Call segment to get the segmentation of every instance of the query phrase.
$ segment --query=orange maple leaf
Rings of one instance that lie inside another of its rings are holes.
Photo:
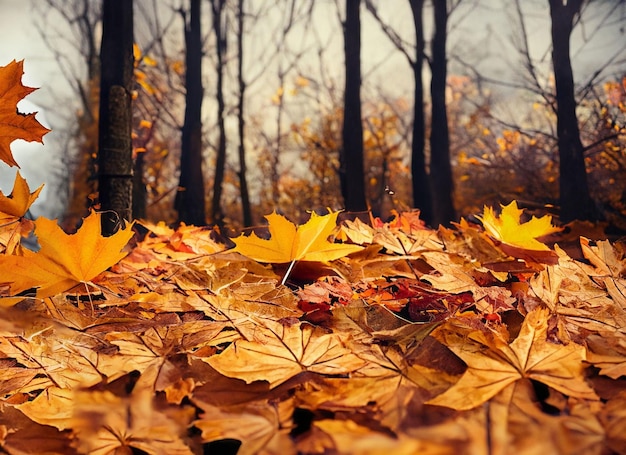
[[[25,179],[22,178],[19,172],[17,172],[14,183],[13,189],[10,195],[6,196],[0,191],[0,222],[5,223],[9,220],[13,220],[23,217],[32,204],[37,198],[43,187],[43,184],[33,192],[31,193],[28,185]]]
[[[24,86],[21,81],[23,73],[23,61],[18,62],[14,60],[6,66],[0,67],[0,159],[10,165],[19,167],[12,155],[10,144],[17,139],[22,139],[29,142],[38,142],[43,143],[42,138],[50,130],[41,125],[35,118],[36,113],[22,114],[17,110],[17,103],[36,89]]]
[[[50,297],[65,291],[80,283],[89,282],[99,274],[122,259],[127,253],[121,251],[133,235],[132,224],[109,237],[102,237],[101,232],[101,214],[94,212],[83,220],[83,226],[74,234],[68,235],[57,225],[56,221],[42,218],[35,221],[35,231],[40,247],[39,252],[25,251],[23,256],[5,256],[0,258],[0,274],[3,282],[10,283],[11,295],[15,295],[28,289],[37,288],[37,296],[41,298]]]
[[[5,254],[14,254],[20,246],[20,241],[22,237],[26,237],[31,233],[34,226],[31,220],[25,219],[24,216],[33,202],[38,196],[44,185],[41,185],[38,189],[31,193],[29,187],[18,171],[16,175],[13,189],[11,194],[6,196],[0,191],[0,250]]]
[[[312,213],[310,218],[304,225],[296,226],[284,217],[275,213],[265,216],[269,224],[268,228],[271,236],[269,240],[261,239],[254,232],[249,236],[242,235],[232,240],[237,246],[233,249],[251,259],[261,262],[278,264],[299,261],[325,262],[334,260],[363,249],[363,246],[329,242],[329,237],[336,226],[336,220],[339,212],[332,212],[322,216]]]

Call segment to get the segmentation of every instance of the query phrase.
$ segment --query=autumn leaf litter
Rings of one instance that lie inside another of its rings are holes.
[[[143,222],[140,227],[145,235],[117,257],[130,231],[120,231],[116,246],[88,250],[76,242],[117,241],[101,237],[89,221],[72,237],[73,249],[83,253],[76,260],[94,265],[106,249],[111,268],[101,273],[74,278],[74,266],[47,251],[5,256],[3,277],[11,277],[12,260],[41,254],[40,263],[66,271],[64,291],[49,295],[59,284],[29,281],[35,297],[19,297],[6,285],[1,339],[5,446],[15,450],[31,435],[44,430],[49,437],[32,447],[53,453],[110,453],[117,448],[130,447],[149,453],[201,453],[203,445],[232,439],[241,453],[346,453],[347,441],[367,438],[376,447],[403,452],[468,453],[489,448],[505,453],[521,444],[520,422],[531,432],[551,431],[555,438],[535,441],[540,450],[564,454],[574,439],[585,441],[591,453],[623,448],[623,380],[626,370],[623,245],[580,239],[585,258],[573,259],[557,246],[548,250],[558,258],[546,264],[511,257],[498,247],[504,240],[491,237],[479,226],[463,221],[453,228],[430,229],[421,224],[417,212],[406,212],[389,221],[351,221],[329,231],[312,229],[308,245],[355,247],[349,255],[310,261],[299,251],[306,268],[293,267],[284,285],[285,265],[239,254],[248,237],[239,237],[236,249],[227,249],[214,229],[182,226],[176,230]],[[43,229],[44,245],[68,234]],[[334,214],[313,216],[325,224]],[[256,244],[270,239],[249,238]],[[295,258],[290,249],[284,261]],[[25,418],[12,419],[16,411]]]

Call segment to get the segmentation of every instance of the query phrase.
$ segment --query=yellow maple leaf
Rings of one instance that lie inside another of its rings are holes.
[[[551,250],[547,246],[535,239],[549,234],[561,231],[562,228],[551,225],[552,218],[549,214],[539,218],[533,217],[527,222],[521,223],[520,220],[523,210],[518,208],[516,200],[505,206],[501,204],[502,210],[500,216],[497,217],[492,207],[485,207],[483,215],[478,217],[482,222],[485,229],[490,236],[499,241],[526,250],[547,251]]]
[[[0,68],[0,159],[11,166],[18,166],[12,155],[10,145],[16,138],[31,142],[42,142],[42,137],[50,131],[39,123],[35,117],[36,113],[26,114],[20,114],[17,108],[17,103],[36,89],[24,86],[21,81],[23,73],[23,61],[18,62],[14,60],[7,65]]]
[[[435,338],[447,346],[467,364],[467,369],[459,381],[449,389],[426,403],[461,410],[472,409],[491,399],[509,386],[523,379],[533,379],[569,396],[587,399],[597,399],[595,393],[585,381],[584,374],[585,347],[572,342],[565,345],[552,343],[547,340],[549,310],[538,308],[528,314],[516,339],[509,344],[502,336],[464,327],[454,327],[450,330],[443,329],[434,333]]]
[[[56,221],[42,218],[35,221],[35,231],[40,247],[39,252],[25,251],[23,256],[0,256],[0,276],[3,282],[10,283],[11,295],[15,295],[28,289],[37,288],[37,296],[41,298],[49,297],[65,291],[82,282],[88,282],[102,272],[122,259],[127,253],[121,251],[133,235],[132,224],[120,230],[112,236],[104,238],[101,234],[101,214],[94,212],[83,220],[83,226],[74,234],[68,235],[57,225]]]
[[[275,213],[266,216],[271,239],[267,240],[259,238],[254,232],[248,236],[242,235],[232,240],[237,245],[233,250],[259,262],[280,264],[295,261],[305,261],[322,262],[331,261],[361,250],[363,246],[330,242],[328,238],[336,226],[336,220],[339,212],[333,212],[322,216],[312,213],[310,218],[304,225],[296,226],[284,217]]]

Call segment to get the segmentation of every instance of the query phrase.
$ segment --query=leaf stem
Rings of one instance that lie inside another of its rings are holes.
[[[291,261],[287,270],[285,273],[281,282],[281,285],[285,285],[286,282],[295,265],[297,261],[296,259],[295,259]]]

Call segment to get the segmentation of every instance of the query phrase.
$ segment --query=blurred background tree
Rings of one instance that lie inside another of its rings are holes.
[[[367,0],[360,5],[361,51],[360,101],[363,150],[363,184],[367,206],[374,214],[386,217],[392,208],[423,207],[423,217],[434,225],[482,210],[483,204],[495,205],[517,199],[530,208],[559,212],[563,182],[569,182],[570,172],[560,170],[557,86],[553,69],[550,7],[547,0],[509,3],[500,0],[408,1],[389,8],[386,2]],[[274,208],[297,220],[309,210],[339,209],[345,206],[340,183],[345,74],[343,48],[344,2],[314,2],[310,0],[282,0],[261,5],[250,0],[200,0],[208,5],[201,12],[202,76],[203,86],[201,160],[205,185],[203,202],[208,214],[205,221],[235,227],[257,223]],[[135,0],[136,55],[133,121],[136,193],[135,214],[148,219],[174,222],[179,218],[174,206],[181,166],[181,134],[186,106],[183,25],[178,11],[189,12],[190,0]],[[616,43],[623,39],[626,9],[622,2],[581,2],[572,19],[573,32],[569,39],[577,122],[588,189],[595,214],[625,229],[624,78],[626,74],[625,49]],[[68,224],[75,223],[96,189],[88,186],[95,141],[93,102],[98,99],[98,67],[100,14],[96,0],[36,2],[32,13],[74,92],[70,102],[57,102],[53,109],[69,128],[56,180],[65,189]],[[74,49],[58,44],[70,38]],[[430,79],[431,91],[423,90]],[[430,182],[425,191],[424,174]]]

